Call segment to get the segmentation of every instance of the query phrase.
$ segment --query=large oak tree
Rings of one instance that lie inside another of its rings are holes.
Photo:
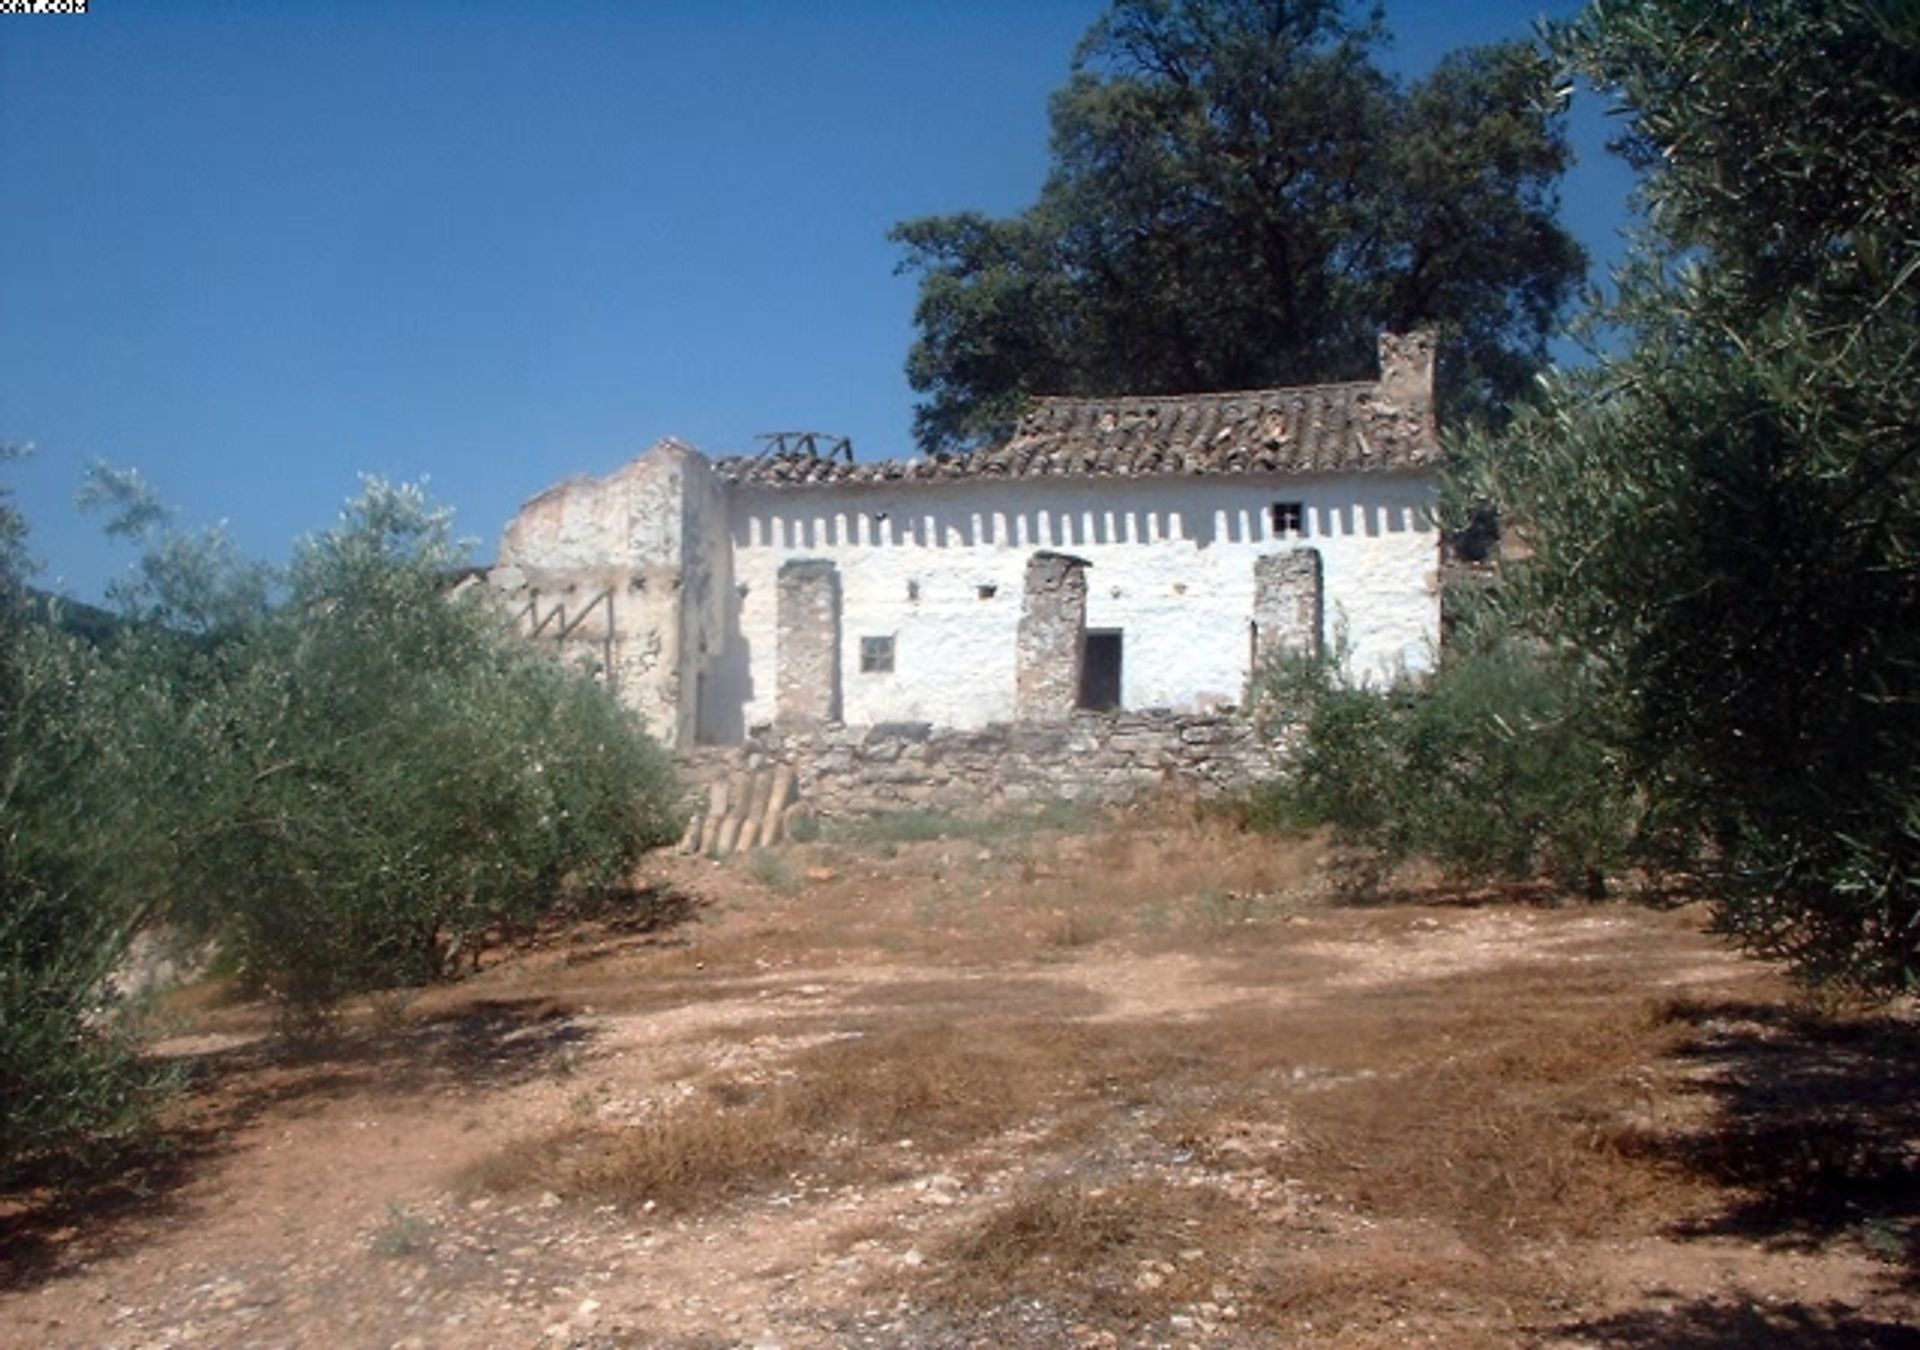
[[[1377,14],[1355,19],[1338,0],[1118,0],[1080,43],[1071,78],[1051,101],[1053,167],[1037,202],[1009,220],[968,213],[903,221],[892,233],[921,284],[908,377],[925,398],[916,411],[915,435],[929,450],[965,445],[1004,431],[1026,397],[1050,393],[1182,392],[1363,376],[1371,370],[1378,332],[1428,325],[1440,330],[1442,391],[1454,416],[1498,409],[1543,363],[1545,338],[1585,266],[1582,251],[1556,221],[1556,184],[1570,159],[1544,58],[1524,42],[1460,51],[1412,86],[1388,77],[1375,61],[1386,34]]]

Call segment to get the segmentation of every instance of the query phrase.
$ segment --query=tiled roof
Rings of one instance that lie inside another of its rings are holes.
[[[1439,450],[1428,407],[1398,405],[1385,397],[1378,382],[1347,383],[1193,395],[1041,399],[1021,417],[1010,440],[970,452],[917,459],[861,462],[803,455],[738,456],[716,460],[714,469],[726,482],[767,486],[932,482],[964,479],[1190,476],[1408,470],[1436,464]]]

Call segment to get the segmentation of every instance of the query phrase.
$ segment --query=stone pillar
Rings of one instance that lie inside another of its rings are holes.
[[[1282,651],[1317,656],[1323,652],[1323,571],[1321,553],[1315,548],[1298,548],[1255,558],[1254,651],[1255,674]]]
[[[1417,331],[1406,334],[1381,333],[1379,340],[1380,393],[1388,402],[1424,415],[1430,412],[1434,400],[1436,340],[1431,331]]]
[[[1082,671],[1087,591],[1086,560],[1050,552],[1035,553],[1026,565],[1022,608],[1017,631],[1015,715],[1019,720],[1054,720],[1069,717],[1077,705]]]
[[[808,727],[841,720],[839,653],[840,649],[840,591],[837,570],[831,560],[795,559],[781,565],[777,582],[776,722],[783,727]]]

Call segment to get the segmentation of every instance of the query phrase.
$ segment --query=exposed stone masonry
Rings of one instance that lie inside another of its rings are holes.
[[[1318,657],[1323,647],[1322,559],[1317,549],[1299,548],[1255,559],[1255,596],[1254,605],[1255,645],[1253,669],[1257,672],[1282,652]]]
[[[1083,663],[1087,596],[1086,561],[1058,553],[1038,552],[1026,564],[1021,610],[1016,639],[1016,715],[1025,721],[1064,718],[1076,710]]]
[[[920,723],[824,727],[802,732],[759,731],[740,746],[699,748],[681,755],[686,777],[706,791],[715,783],[781,764],[794,768],[799,799],[823,817],[855,817],[907,810],[938,810],[977,815],[1059,801],[1118,804],[1166,789],[1203,796],[1242,790],[1278,772],[1283,750],[1242,714],[1117,713],[1081,713],[1061,722],[1000,724],[975,731],[937,730]]]
[[[783,725],[797,728],[839,720],[839,694],[840,601],[838,573],[832,561],[798,558],[781,566],[778,581],[777,717]]]

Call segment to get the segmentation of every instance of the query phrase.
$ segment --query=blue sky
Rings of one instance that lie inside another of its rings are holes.
[[[429,482],[485,558],[518,502],[568,473],[606,471],[668,433],[715,454],[750,449],[761,431],[811,428],[852,437],[861,457],[909,454],[912,395],[902,374],[915,291],[884,234],[900,218],[967,208],[1010,214],[1033,199],[1046,169],[1046,104],[1100,0],[844,0],[840,2],[351,0],[314,3],[94,0],[81,18],[0,18],[0,439],[34,443],[34,457],[8,470],[51,584],[91,598],[128,559],[70,505],[85,466],[96,459],[138,468],[191,525],[223,520],[247,553],[280,559],[294,536],[329,524],[363,471]],[[1525,34],[1538,14],[1570,15],[1572,3],[1408,3],[1388,4],[1393,69],[1416,76],[1451,47]],[[1602,152],[1603,123],[1589,95],[1575,106],[1580,166],[1563,193],[1567,219],[1602,264],[1617,255],[1629,175]]]

